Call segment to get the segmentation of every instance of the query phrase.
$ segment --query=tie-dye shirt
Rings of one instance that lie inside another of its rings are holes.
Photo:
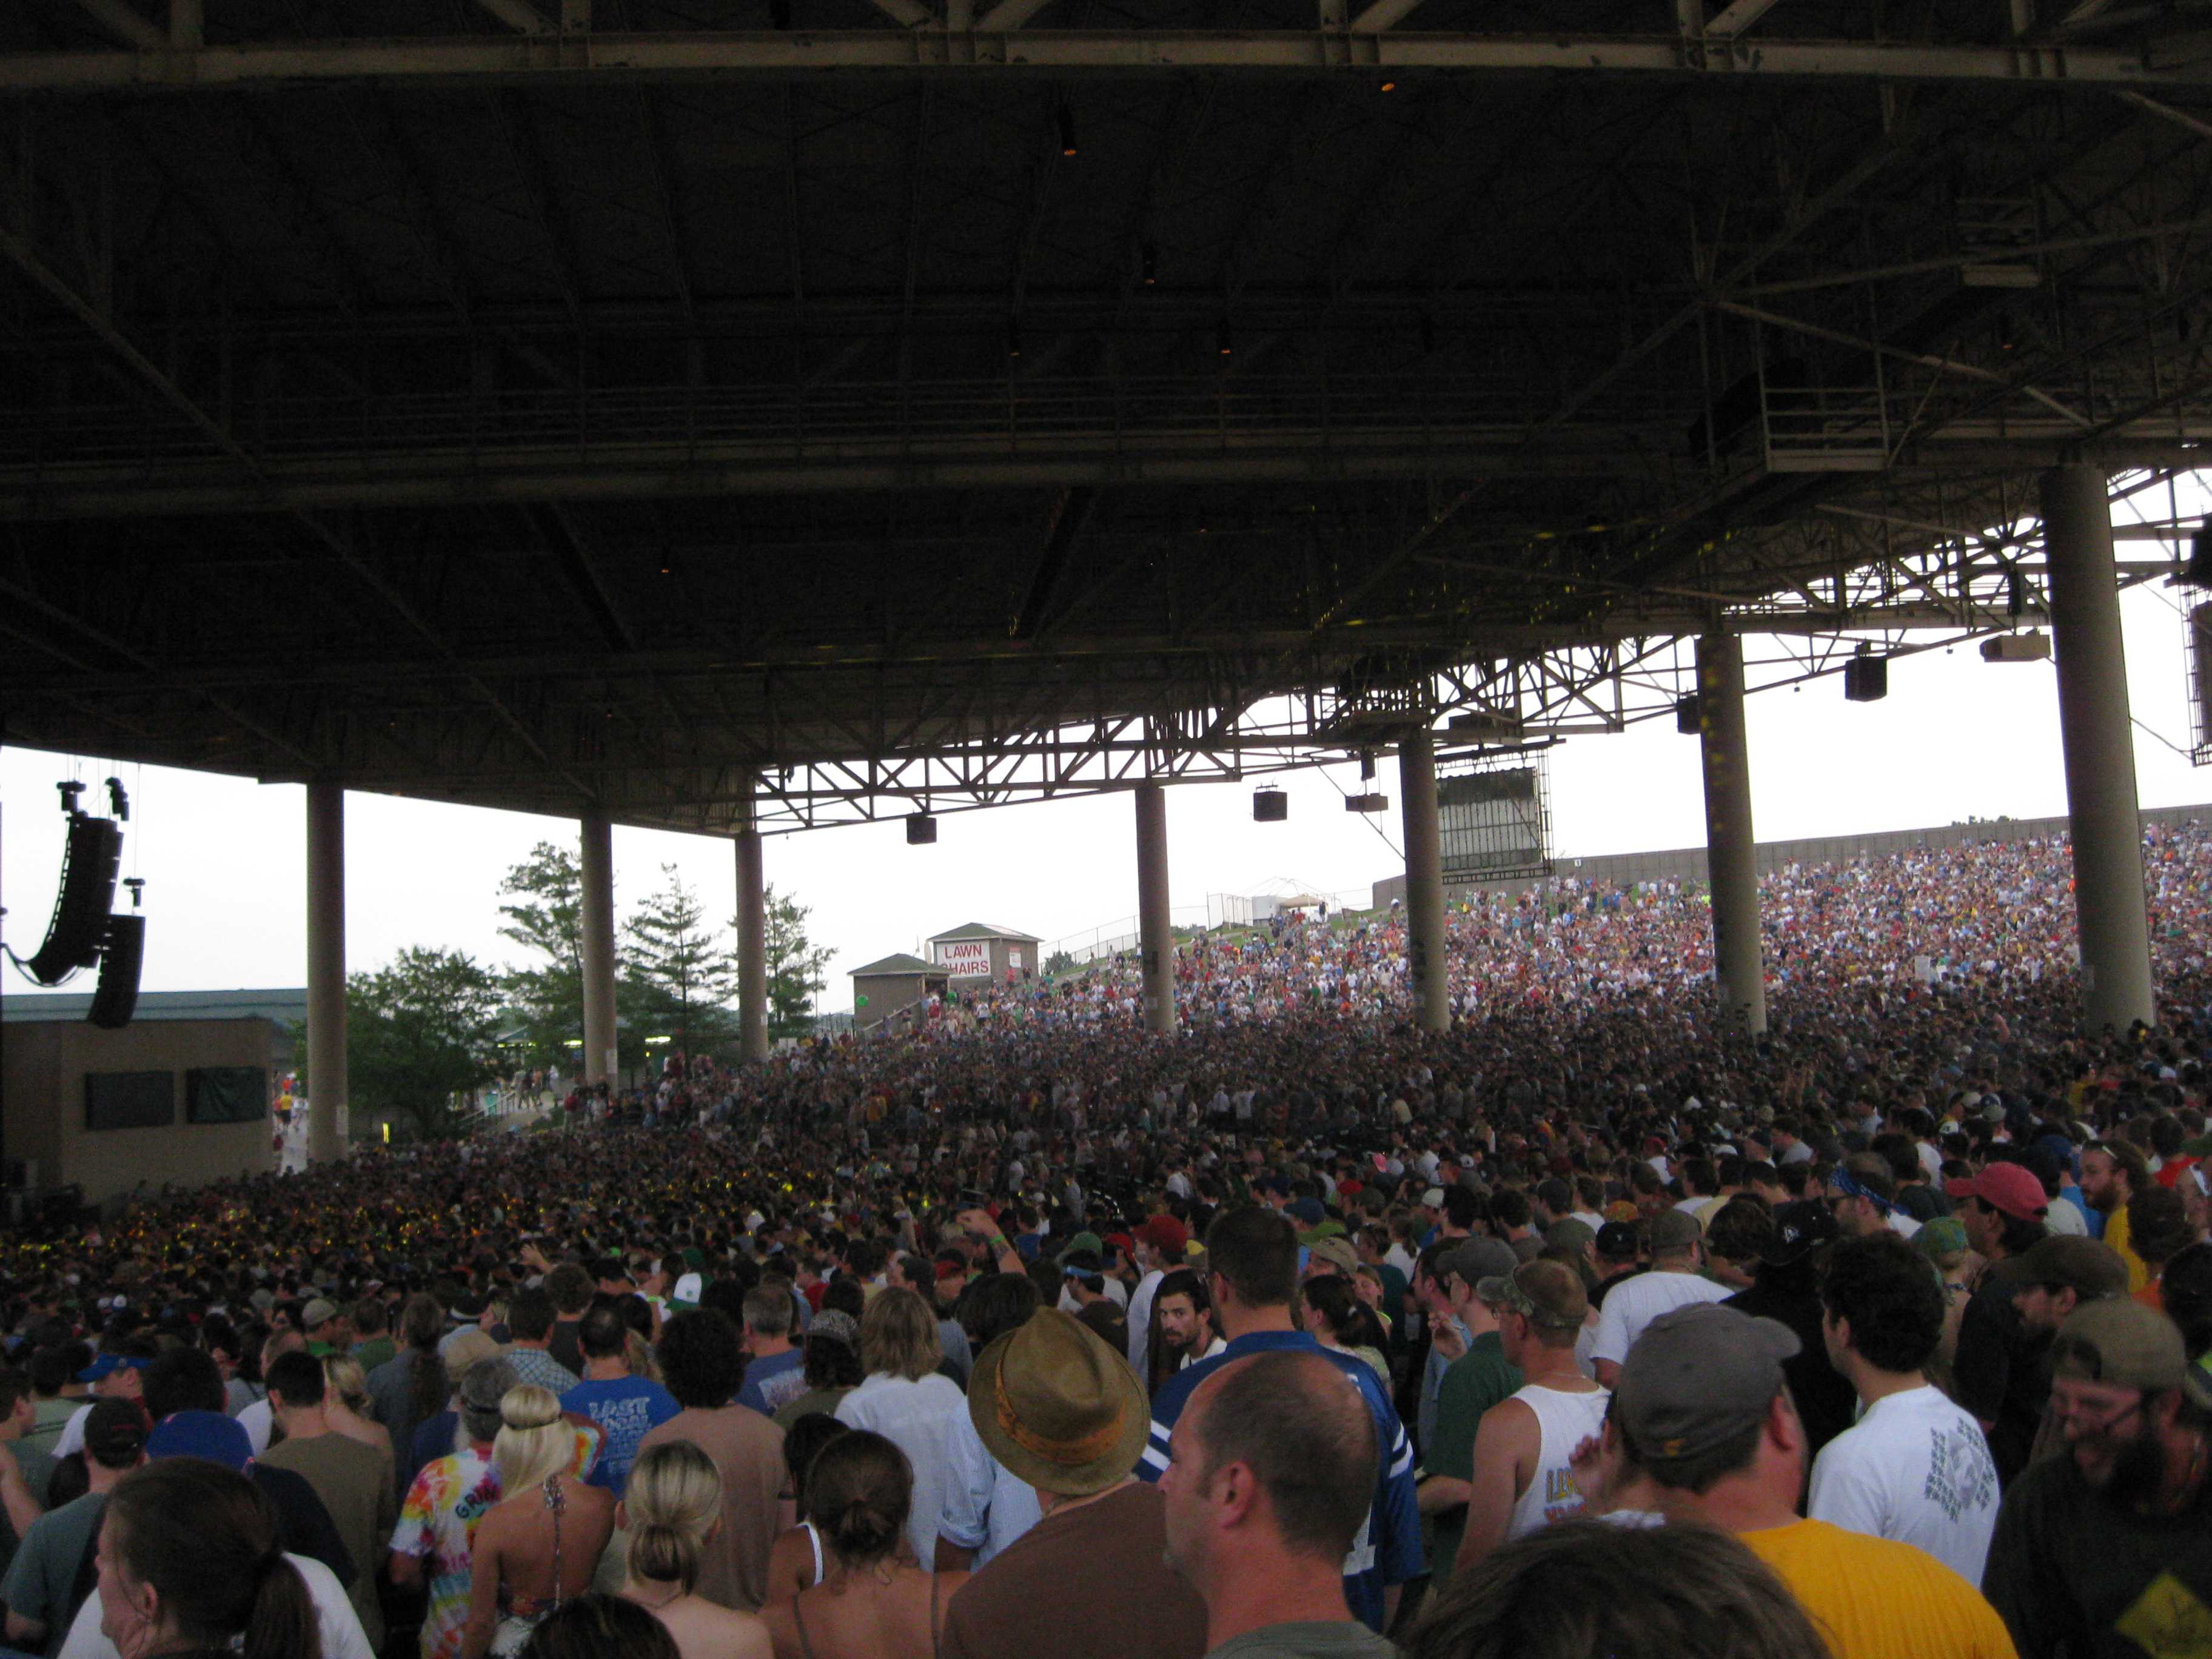
[[[501,1497],[500,1477],[489,1457],[473,1448],[426,1463],[410,1487],[390,1546],[395,1553],[416,1558],[428,1555],[428,1611],[420,1636],[422,1659],[459,1659],[471,1596],[472,1537],[478,1520]]]

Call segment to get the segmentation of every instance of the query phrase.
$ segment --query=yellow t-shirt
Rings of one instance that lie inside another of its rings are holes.
[[[1835,1659],[2014,1659],[2015,1647],[2002,1620],[1976,1588],[1931,1556],[1910,1545],[1845,1530],[1826,1522],[1804,1519],[1782,1527],[1737,1534],[1788,1586],[1828,1639]]]
[[[2151,1282],[2147,1265],[2131,1246],[2130,1219],[2126,1207],[2121,1205],[2108,1214],[2102,1242],[2119,1255],[2128,1268],[2130,1294],[2140,1291]]]

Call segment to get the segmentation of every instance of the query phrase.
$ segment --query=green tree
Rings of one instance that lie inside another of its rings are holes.
[[[628,947],[625,966],[647,994],[647,1012],[670,1024],[678,1051],[687,1054],[708,1051],[735,1036],[736,1021],[727,1005],[738,994],[735,959],[721,939],[708,928],[696,895],[682,882],[676,866],[664,865],[665,887],[643,902],[623,926]]]
[[[526,861],[510,868],[501,887],[501,936],[532,953],[531,963],[504,975],[502,988],[519,1015],[533,1062],[552,1062],[580,1071],[580,1050],[568,1048],[568,1040],[582,1038],[581,878],[580,856],[574,849],[540,842]]]
[[[410,1122],[421,1139],[441,1139],[458,1133],[464,1115],[459,1098],[498,1074],[496,1041],[501,993],[499,981],[466,954],[413,947],[401,951],[386,967],[350,976],[348,989],[348,1066],[350,1103],[364,1122],[377,1115]]]
[[[832,954],[828,948],[811,946],[804,923],[811,911],[769,884],[765,887],[765,963],[769,1007],[768,1030],[771,1042],[787,1037],[803,1038],[811,1035],[813,998],[826,988],[823,971]]]
[[[580,854],[574,849],[541,842],[525,861],[510,868],[499,890],[502,897],[501,935],[532,953],[528,965],[506,972],[501,982],[508,1004],[516,1012],[532,1064],[555,1064],[569,1076],[583,1076],[582,884]],[[657,1012],[651,989],[633,974],[623,974],[617,985],[618,1064],[627,1068],[642,1064],[645,1030]]]

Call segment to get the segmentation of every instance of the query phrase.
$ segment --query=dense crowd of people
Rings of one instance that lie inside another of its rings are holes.
[[[0,1238],[0,1544],[7,1642],[39,1655],[661,1656],[1311,1659],[1559,1655],[2157,1659],[2212,1650],[2212,1267],[2204,928],[2212,842],[2193,825],[2148,841],[2161,1023],[2123,1032],[2080,1030],[2063,844],[1989,845],[1782,872],[1765,884],[1771,1029],[1755,1038],[1717,1018],[1702,895],[1560,881],[1454,908],[1452,1030],[1425,1036],[1406,1022],[1403,931],[1392,915],[1200,940],[1177,963],[1186,1030],[1146,1034],[1121,965],[962,997],[896,1040],[806,1043],[749,1069],[678,1060],[642,1121],[378,1150],[304,1172],[161,1194],[96,1225]]]

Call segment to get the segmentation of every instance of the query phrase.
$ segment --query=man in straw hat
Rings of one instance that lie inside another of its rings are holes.
[[[1058,1659],[1198,1659],[1206,1649],[1206,1612],[1195,1593],[1167,1567],[1164,1505],[1160,1492],[1132,1475],[1150,1427],[1146,1397],[1125,1358],[1080,1321],[1047,1308],[987,1346],[975,1360],[967,1401],[969,1420],[994,1458],[1036,1490],[1042,1518],[959,1589],[949,1606],[941,1650],[947,1659],[1026,1659],[1048,1647]]]

